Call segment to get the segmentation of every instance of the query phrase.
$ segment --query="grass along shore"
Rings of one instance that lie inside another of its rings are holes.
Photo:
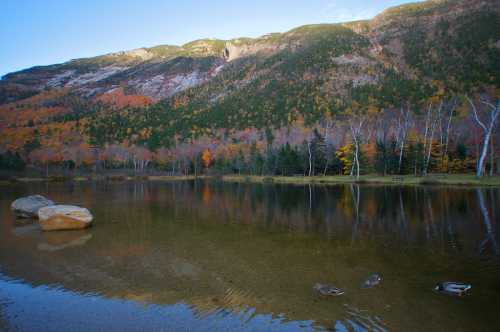
[[[157,176],[139,175],[135,176],[119,175],[106,176],[101,175],[66,177],[60,176],[52,176],[47,178],[21,177],[12,177],[6,180],[0,180],[0,184],[6,184],[16,182],[58,182],[73,181],[77,182],[92,181],[101,181],[103,180],[112,181],[179,181],[208,179],[229,182],[264,183],[293,184],[337,184],[360,183],[374,184],[397,185],[450,185],[481,186],[500,187],[500,176],[496,176],[490,177],[486,176],[481,179],[477,179],[474,174],[431,174],[425,177],[420,177],[408,175],[401,176],[397,175],[390,176],[370,175],[361,175],[359,180],[353,177],[347,176],[315,176],[311,177],[303,176],[263,176],[241,175],[207,176],[204,175],[198,176],[191,175],[187,176]]]
[[[478,179],[472,174],[435,174],[424,177],[413,176],[411,175],[398,176],[362,175],[357,181],[355,177],[345,176],[332,176],[294,177],[272,176],[256,176],[230,175],[221,177],[223,180],[229,182],[246,182],[263,183],[270,182],[274,183],[303,184],[337,184],[360,183],[382,184],[389,185],[456,185],[479,186],[495,186],[500,187],[500,176],[486,177]]]

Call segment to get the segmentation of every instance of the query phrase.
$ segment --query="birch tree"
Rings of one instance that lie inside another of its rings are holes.
[[[458,98],[454,97],[451,103],[445,133],[444,153],[443,154],[443,155],[446,159],[448,156],[449,141],[452,124],[454,113],[458,103],[457,104],[457,99]]]
[[[479,104],[477,104],[470,98],[466,94],[466,98],[471,106],[473,117],[477,125],[482,129],[483,137],[483,142],[478,162],[477,161],[476,176],[478,178],[482,178],[484,171],[484,163],[487,156],[488,148],[495,126],[497,120],[500,112],[500,98],[495,104],[482,97],[479,98]],[[481,118],[479,111],[482,110],[482,118],[486,118],[485,120]]]
[[[356,179],[359,180],[360,172],[360,166],[359,157],[360,147],[361,133],[365,119],[362,117],[355,119],[350,119],[349,121],[350,131],[354,146],[354,158],[353,167],[351,171],[351,176],[354,175],[354,170],[356,175]]]
[[[402,107],[400,109],[400,116],[398,120],[398,140],[400,152],[399,153],[398,169],[398,173],[401,173],[404,149],[408,134],[411,124],[411,118],[410,107],[407,107],[406,110]]]
[[[429,104],[428,112],[427,114],[425,134],[424,141],[424,153],[423,174],[426,176],[430,162],[434,136],[438,124],[438,120],[443,104],[442,100],[436,112],[437,116],[433,114],[432,105],[433,104]],[[427,138],[429,139],[427,144]]]

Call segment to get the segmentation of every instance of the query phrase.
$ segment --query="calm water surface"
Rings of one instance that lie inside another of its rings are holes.
[[[409,187],[361,185],[329,186],[303,186],[232,184],[209,182],[142,183],[3,184],[0,189],[0,330],[15,331],[303,331],[318,330],[352,331],[500,331],[500,249],[495,231],[500,220],[500,190],[451,187]],[[35,193],[43,194],[57,202],[81,205],[89,208],[95,216],[95,226],[89,230],[42,233],[35,223],[14,218],[9,207],[14,198]],[[432,289],[437,281],[469,281],[473,286],[471,296],[456,298],[435,293]],[[345,290],[345,296],[327,299],[317,297],[311,289],[316,282],[331,283]],[[375,289],[362,289],[361,284],[371,273],[381,273],[383,283]]]

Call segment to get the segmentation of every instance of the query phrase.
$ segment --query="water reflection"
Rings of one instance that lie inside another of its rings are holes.
[[[483,253],[487,244],[490,244],[493,251],[497,256],[499,253],[497,244],[494,230],[490,218],[490,214],[485,204],[484,194],[482,190],[478,189],[476,190],[480,209],[482,215],[482,219],[485,227],[486,233],[486,237],[481,243],[479,248],[480,253]],[[495,207],[492,203],[492,209]]]
[[[292,331],[296,330],[313,331],[313,324],[309,321],[286,321],[282,318],[270,315],[256,314],[254,310],[242,310],[238,312],[231,312],[221,309],[202,315],[197,314],[197,309],[185,303],[180,303],[172,305],[143,305],[139,302],[127,300],[110,299],[91,293],[79,293],[66,290],[61,288],[41,286],[35,287],[30,286],[21,281],[6,279],[0,273],[1,317],[7,322],[4,329],[14,331],[193,331]],[[23,301],[18,300],[23,297]]]
[[[35,314],[48,319],[40,326],[63,330],[77,329],[84,316],[77,310],[64,313],[62,322],[51,322],[57,311],[45,312],[43,308],[60,308],[43,298],[85,306],[88,300],[98,301],[105,312],[150,318],[153,331],[158,324],[177,329],[207,330],[288,330],[335,329],[340,331],[489,330],[500,325],[495,307],[500,303],[499,266],[495,211],[499,204],[500,189],[482,189],[427,187],[393,187],[355,184],[343,186],[304,186],[229,184],[214,182],[136,183],[103,183],[6,185],[0,193],[0,266],[4,275],[23,282],[0,282],[0,299],[7,324],[20,324],[18,330],[33,330],[33,324],[19,322],[27,310],[25,296],[40,298]],[[90,208],[95,216],[95,227],[85,231],[42,233],[37,226],[16,222],[8,208],[13,198],[32,193],[41,193],[58,202],[79,204]],[[466,281],[473,284],[473,296],[459,301],[435,295],[431,290],[435,283],[444,280]],[[317,299],[311,288],[317,282],[330,282],[346,290],[345,296],[333,300]],[[107,318],[97,313],[94,322],[104,330],[122,330],[114,315]],[[359,284],[374,271],[382,274],[384,280],[377,289],[363,290]],[[141,330],[142,317],[128,322],[131,330]],[[94,315],[92,307],[84,313]],[[12,292],[13,287],[24,291]]]

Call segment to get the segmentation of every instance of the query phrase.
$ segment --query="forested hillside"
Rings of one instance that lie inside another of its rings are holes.
[[[7,75],[0,80],[0,167],[9,169],[35,165],[43,169],[128,168],[143,171],[153,168],[177,174],[208,173],[240,173],[290,175],[357,174],[377,172],[383,174],[426,174],[430,172],[468,172],[485,170],[490,174],[500,171],[498,116],[500,103],[500,0],[432,0],[388,9],[369,21],[303,26],[284,33],[275,33],[252,39],[219,40],[213,39],[195,41],[182,46],[165,45],[111,54],[44,67],[36,67]]]

